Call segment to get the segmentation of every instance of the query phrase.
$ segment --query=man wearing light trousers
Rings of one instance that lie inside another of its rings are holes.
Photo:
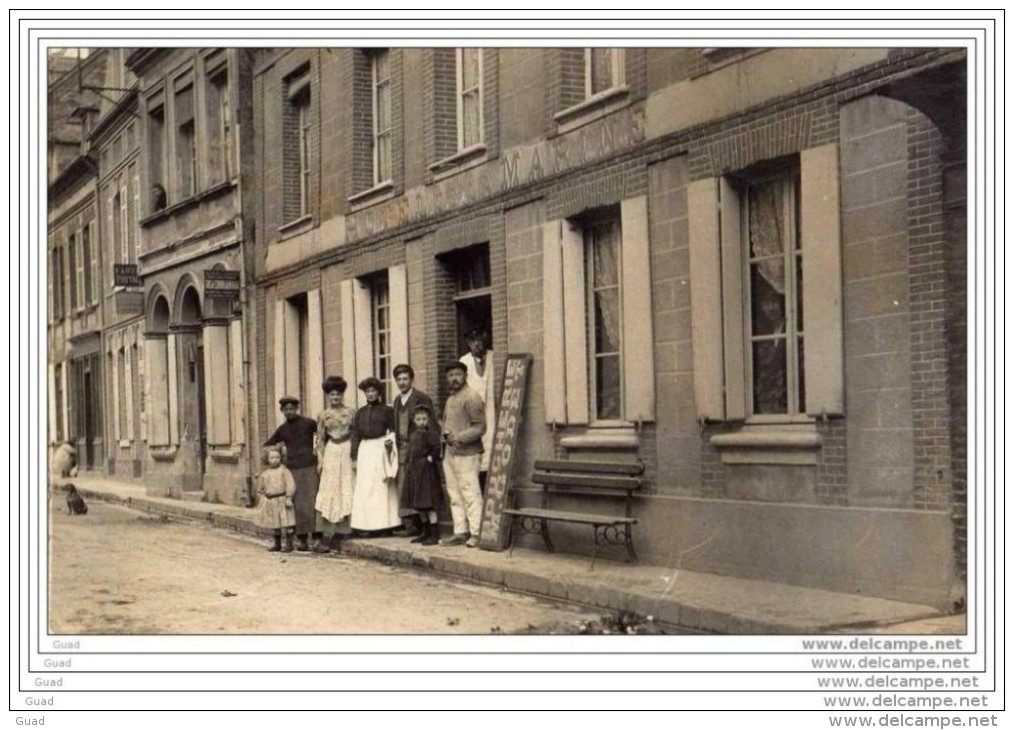
[[[454,534],[440,543],[444,545],[466,545],[473,548],[478,545],[482,506],[482,500],[479,484],[479,473],[483,451],[482,438],[486,429],[486,418],[484,402],[480,395],[466,385],[467,368],[461,361],[447,364],[444,370],[451,395],[447,399],[444,412],[443,437],[446,447],[443,469],[454,526]]]

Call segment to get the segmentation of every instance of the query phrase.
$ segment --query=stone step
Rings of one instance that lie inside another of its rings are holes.
[[[206,493],[202,490],[185,490],[181,492],[181,498],[183,501],[200,502],[205,501]]]

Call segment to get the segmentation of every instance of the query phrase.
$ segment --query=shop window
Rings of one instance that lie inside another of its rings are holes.
[[[585,53],[585,66],[584,70],[585,92],[585,97],[589,98],[623,85],[624,81],[624,53],[622,48],[586,48]]]
[[[622,342],[620,266],[620,221],[616,214],[586,223],[583,228],[585,255],[588,321],[590,404],[592,421],[618,421],[622,419]]]
[[[305,65],[286,81],[286,101],[283,114],[284,202],[285,222],[290,222],[310,214],[311,139],[312,125],[310,76],[309,65]]]
[[[482,144],[483,140],[483,52],[481,48],[460,48],[456,50],[457,108],[457,130],[458,150],[463,151]]]
[[[390,51],[385,49],[375,52],[370,57],[372,93],[372,107],[371,111],[373,159],[373,185],[379,185],[392,180],[392,136],[393,132],[392,115],[392,91],[390,67]]]
[[[165,174],[165,155],[166,143],[165,110],[164,105],[159,104],[148,111],[148,173],[151,186],[150,212],[154,213],[165,208],[167,204],[167,196]]]
[[[837,145],[827,145],[788,158],[762,162],[733,175],[696,181],[689,186],[691,297],[695,393],[699,417],[710,420],[744,420],[760,423],[842,414],[844,408],[840,228]]]
[[[187,82],[177,88],[175,95],[176,157],[176,170],[177,198],[181,200],[193,196],[197,189],[197,153],[195,127],[193,82]]]
[[[206,103],[206,129],[208,166],[211,183],[219,183],[231,179],[232,124],[230,106],[230,95],[227,69],[224,65],[209,75],[206,87],[207,98]]]
[[[619,205],[591,211],[570,219],[546,222],[543,227],[543,257],[544,289],[543,306],[546,418],[548,423],[626,428],[654,420],[654,348],[646,197],[624,199]]]

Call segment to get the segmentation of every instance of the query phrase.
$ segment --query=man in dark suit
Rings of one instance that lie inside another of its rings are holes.
[[[399,494],[399,514],[404,524],[403,529],[395,532],[397,536],[415,537],[422,534],[421,523],[417,512],[405,503],[405,487],[408,468],[407,463],[409,438],[415,427],[412,417],[413,410],[420,406],[426,406],[430,412],[430,422],[436,427],[437,421],[432,399],[426,394],[414,387],[414,370],[409,364],[397,364],[393,370],[393,374],[399,393],[392,402],[397,430],[397,441],[399,464],[397,479]]]

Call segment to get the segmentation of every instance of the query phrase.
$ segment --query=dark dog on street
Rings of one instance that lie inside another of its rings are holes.
[[[68,514],[78,514],[82,515],[87,514],[88,509],[86,504],[81,496],[77,491],[75,485],[68,483],[65,487],[67,494],[66,498],[68,510]]]

